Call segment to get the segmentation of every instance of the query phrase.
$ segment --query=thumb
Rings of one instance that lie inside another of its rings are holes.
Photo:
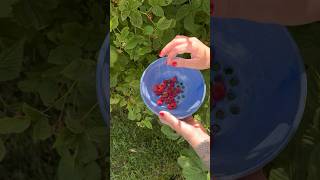
[[[159,118],[162,123],[167,125],[171,127],[172,129],[177,130],[178,125],[180,122],[180,120],[179,120],[174,116],[170,113],[166,111],[160,111],[159,114]]]

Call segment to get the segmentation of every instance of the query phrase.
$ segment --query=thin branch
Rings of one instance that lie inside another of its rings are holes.
[[[77,82],[78,81],[74,81],[73,83],[66,93],[58,99],[51,105],[46,109],[42,112],[44,113],[48,111],[55,105],[56,105],[56,103],[65,98],[71,93]]]

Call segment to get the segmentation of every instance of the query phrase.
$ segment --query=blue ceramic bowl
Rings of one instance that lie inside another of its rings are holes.
[[[150,110],[154,113],[158,115],[161,110],[169,111],[167,110],[166,106],[158,106],[156,102],[157,102],[158,97],[153,91],[152,87],[156,84],[161,83],[164,79],[168,79],[176,76],[179,82],[183,83],[185,87],[183,94],[186,97],[181,99],[177,105],[177,108],[173,110],[170,110],[170,114],[171,113],[179,119],[182,119],[190,116],[197,111],[203,102],[205,97],[206,89],[205,83],[202,75],[200,71],[186,68],[176,68],[165,64],[166,58],[160,58],[149,65],[142,75],[140,82],[140,90],[141,96],[144,102]]]
[[[212,148],[213,174],[220,180],[234,180],[249,174],[261,168],[275,158],[285,147],[294,134],[299,124],[303,114],[307,93],[306,76],[303,63],[296,45],[284,26],[272,24],[264,24],[241,20],[233,19],[212,19],[213,29],[211,36],[214,37],[214,61],[219,63],[226,67],[231,66],[234,70],[234,74],[239,80],[239,85],[236,87],[227,86],[227,89],[232,89],[238,97],[232,102],[225,101],[218,103],[216,109],[222,109],[227,113],[225,119],[221,120],[214,117],[214,111],[211,115],[211,121],[222,129],[214,136],[213,150]],[[240,114],[236,115],[229,114],[228,109],[231,104],[237,104],[240,108]],[[215,73],[211,73],[214,77]]]
[[[110,56],[109,41],[109,34],[108,34],[105,39],[103,44],[100,50],[98,59],[96,75],[96,85],[97,97],[102,115],[106,124],[109,126],[110,122],[110,113],[109,100],[110,96],[109,83],[109,76],[110,78],[109,71],[109,60]]]

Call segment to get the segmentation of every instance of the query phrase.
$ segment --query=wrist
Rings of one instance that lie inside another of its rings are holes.
[[[210,69],[210,60],[211,62],[210,55],[210,48],[206,46],[205,51],[205,55],[206,69]]]
[[[188,134],[182,134],[182,135],[190,145],[194,148],[196,147],[204,141],[208,140],[209,142],[210,140],[210,136],[206,133],[199,129],[198,131],[194,131]]]

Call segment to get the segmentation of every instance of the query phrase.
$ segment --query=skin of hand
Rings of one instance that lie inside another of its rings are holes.
[[[201,124],[191,117],[181,120],[179,120],[167,111],[160,111],[159,114],[159,118],[162,123],[168,125],[180,135],[191,145],[198,155],[202,160],[205,166],[209,169],[210,167],[210,137],[207,133],[205,129]]]
[[[210,48],[204,44],[198,39],[194,37],[190,37],[178,35],[162,49],[159,55],[161,57],[167,56],[167,64],[170,65],[177,67],[182,67],[196,69],[200,70],[209,69],[210,67]],[[190,53],[191,55],[191,59],[187,59],[176,57],[179,54],[183,54],[185,53]]]

